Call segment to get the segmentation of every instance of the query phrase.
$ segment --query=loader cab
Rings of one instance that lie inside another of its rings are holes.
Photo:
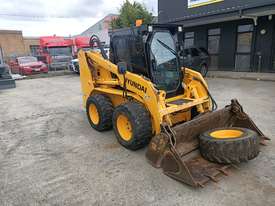
[[[183,74],[181,71],[181,64],[179,55],[183,47],[182,42],[182,26],[165,24],[152,24],[148,25],[143,25],[139,27],[135,27],[115,30],[110,33],[110,59],[115,65],[119,62],[127,62],[127,70],[136,74],[142,75],[150,79],[154,84],[157,89],[166,91],[168,97],[175,96],[183,92],[181,81],[182,83]]]

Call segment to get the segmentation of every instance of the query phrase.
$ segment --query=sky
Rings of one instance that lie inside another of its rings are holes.
[[[64,36],[75,35],[79,34],[110,13],[117,13],[124,0],[0,0],[0,30],[4,29],[7,30],[22,30],[24,36],[32,36],[55,35],[53,34]],[[157,0],[136,0],[136,1],[144,4],[149,11],[156,15],[157,13]]]

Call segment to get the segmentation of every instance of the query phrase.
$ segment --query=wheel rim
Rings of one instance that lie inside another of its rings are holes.
[[[240,138],[243,134],[243,132],[239,130],[232,129],[230,130],[218,130],[210,133],[210,136],[216,139],[221,139],[236,138]]]
[[[91,120],[93,124],[97,125],[99,122],[99,115],[95,104],[90,104],[89,109],[89,115]]]
[[[130,141],[132,137],[132,128],[131,124],[129,120],[125,115],[121,114],[120,114],[117,119],[117,123],[116,124],[118,132],[121,138],[126,141]]]

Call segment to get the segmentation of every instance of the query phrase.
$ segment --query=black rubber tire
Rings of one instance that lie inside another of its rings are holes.
[[[259,143],[260,139],[257,133],[249,129],[233,127],[234,128],[221,128],[210,130],[200,135],[199,139],[200,141],[200,151],[202,156],[206,159],[212,162],[224,164],[237,164],[242,162],[246,162],[249,160],[253,159],[258,156],[259,152]],[[244,133],[241,137],[237,138],[217,139],[210,136],[211,133],[220,129],[235,129],[240,130]]]
[[[103,131],[110,130],[112,127],[112,117],[114,108],[113,107],[112,103],[108,97],[104,95],[100,94],[96,94],[89,97],[86,103],[86,111],[88,119],[89,122],[92,127],[98,131]],[[91,121],[89,113],[89,108],[90,104],[94,104],[95,105],[99,115],[99,123],[97,124],[95,124]]]
[[[200,70],[201,75],[204,77],[206,77],[208,72],[208,66],[206,64],[202,64]]]
[[[124,147],[130,150],[137,150],[142,148],[146,146],[149,142],[152,136],[152,126],[151,119],[148,112],[141,104],[134,102],[129,102],[124,104],[123,104],[115,108],[113,115],[113,126],[115,134],[119,143]],[[130,140],[129,141],[125,141],[119,134],[116,122],[117,122],[117,119],[120,114],[122,114],[127,117],[131,124],[132,128],[132,136]]]

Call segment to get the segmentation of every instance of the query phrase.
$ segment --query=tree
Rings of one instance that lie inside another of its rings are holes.
[[[126,0],[121,7],[119,11],[119,16],[111,21],[111,28],[115,29],[120,28],[126,27],[130,27],[131,25],[135,25],[136,20],[138,19],[142,19],[144,24],[146,24],[151,23],[153,19],[153,15],[147,10],[145,6],[137,2],[130,3],[128,0]]]

